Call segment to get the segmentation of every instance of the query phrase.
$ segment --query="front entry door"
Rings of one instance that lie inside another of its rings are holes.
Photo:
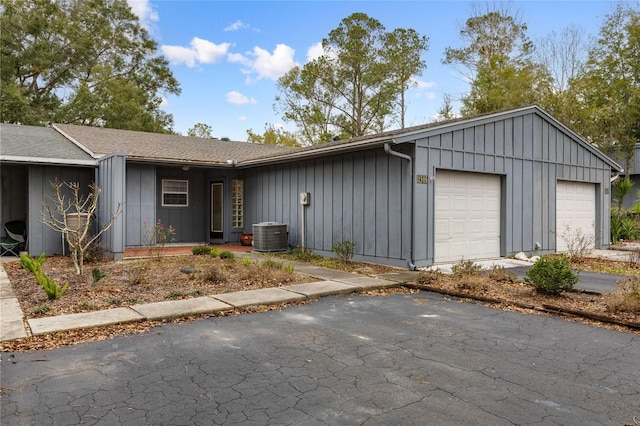
[[[210,236],[211,239],[223,239],[224,237],[223,231],[224,227],[223,206],[224,206],[223,199],[223,183],[216,182],[211,184],[211,213]]]

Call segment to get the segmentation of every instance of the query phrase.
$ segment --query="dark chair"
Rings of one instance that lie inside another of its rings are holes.
[[[8,255],[19,256],[19,252],[25,248],[26,236],[26,222],[22,220],[13,220],[15,221],[10,221],[5,224],[5,235],[0,242],[0,256]]]

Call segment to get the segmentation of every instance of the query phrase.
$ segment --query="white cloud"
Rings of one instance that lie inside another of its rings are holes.
[[[254,60],[250,68],[257,74],[258,79],[265,78],[275,80],[281,77],[293,67],[299,65],[294,60],[294,56],[295,50],[284,44],[278,44],[272,54],[266,50],[256,46],[253,51]]]
[[[236,21],[225,28],[224,29],[225,32],[236,31],[243,29],[247,29],[251,27],[247,24],[246,24],[239,20]]]
[[[242,64],[246,66],[251,66],[251,60],[243,55],[238,53],[229,53],[227,56],[228,61],[234,63],[238,63]]]
[[[134,14],[139,18],[141,26],[147,30],[151,30],[155,22],[159,21],[159,16],[150,3],[150,0],[127,0],[127,3],[131,9]]]
[[[429,89],[434,87],[437,85],[434,81],[427,82],[416,79],[418,78],[412,77],[411,79],[411,83],[418,89]]]
[[[216,44],[207,40],[195,37],[190,41],[190,47],[162,45],[161,49],[163,53],[172,63],[177,64],[183,63],[190,67],[195,66],[197,62],[209,64],[219,62],[226,55],[231,44],[227,43]]]
[[[176,64],[185,63],[187,66],[192,67],[195,65],[195,60],[196,52],[189,48],[179,46],[175,46],[163,45],[161,48],[163,55],[167,57],[172,63]]]
[[[227,93],[225,97],[227,102],[233,104],[239,105],[252,104],[257,104],[257,100],[253,98],[249,98],[241,93],[236,91],[232,91]]]
[[[245,116],[239,116],[238,119],[240,121],[247,121],[247,117]]]
[[[307,62],[310,62],[318,58],[324,54],[325,53],[321,42],[320,42],[313,44],[307,51]]]

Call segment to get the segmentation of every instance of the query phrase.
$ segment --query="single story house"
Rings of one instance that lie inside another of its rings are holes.
[[[547,253],[566,250],[565,232],[577,230],[594,236],[594,248],[605,248],[610,242],[611,177],[622,170],[619,165],[536,105],[511,110],[402,129],[303,148],[292,148],[110,129],[57,124],[48,129],[2,124],[0,222],[25,217],[29,227],[29,251],[32,255],[60,253],[62,249],[61,237],[40,223],[41,203],[48,197],[50,179],[96,181],[103,191],[100,214],[105,215],[121,203],[125,211],[102,241],[112,256],[120,259],[126,247],[144,246],[143,226],[159,220],[176,228],[175,243],[217,243],[238,242],[242,232],[251,232],[253,223],[271,222],[287,224],[289,247],[302,245],[320,254],[329,255],[334,244],[347,239],[355,243],[354,259],[412,268],[438,263],[504,257],[521,251]]]

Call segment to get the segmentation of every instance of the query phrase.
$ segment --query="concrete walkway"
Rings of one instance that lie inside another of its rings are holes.
[[[346,294],[378,288],[396,287],[413,278],[414,272],[387,274],[379,278],[366,276],[319,267],[293,261],[296,271],[318,279],[316,282],[279,287],[219,294],[210,296],[173,301],[165,301],[99,311],[30,319],[25,319],[8,277],[0,262],[0,341],[10,340],[27,337],[31,335],[41,335],[55,332],[149,320],[156,320],[198,314],[219,312],[239,308],[282,303],[288,303],[318,298],[329,295]],[[247,253],[251,257],[257,257],[261,254]]]
[[[235,292],[175,301],[165,301],[92,312],[31,319],[25,319],[8,277],[0,261],[0,341],[10,340],[62,331],[148,320],[156,320],[198,314],[219,312],[231,309],[315,299],[325,296],[351,293],[373,289],[399,286],[414,279],[418,272],[400,271],[371,277],[320,267],[298,262],[293,262],[296,271],[318,279],[316,282],[272,288]],[[599,292],[610,291],[621,277],[609,274],[581,273],[577,288]],[[501,259],[484,262],[475,262],[487,268],[494,265],[511,268],[523,275],[532,264],[512,259]],[[628,260],[628,253],[615,250],[593,250],[590,255],[594,257],[623,261]],[[453,263],[433,266],[449,274]],[[253,258],[260,258],[263,254],[253,252],[242,254]]]

